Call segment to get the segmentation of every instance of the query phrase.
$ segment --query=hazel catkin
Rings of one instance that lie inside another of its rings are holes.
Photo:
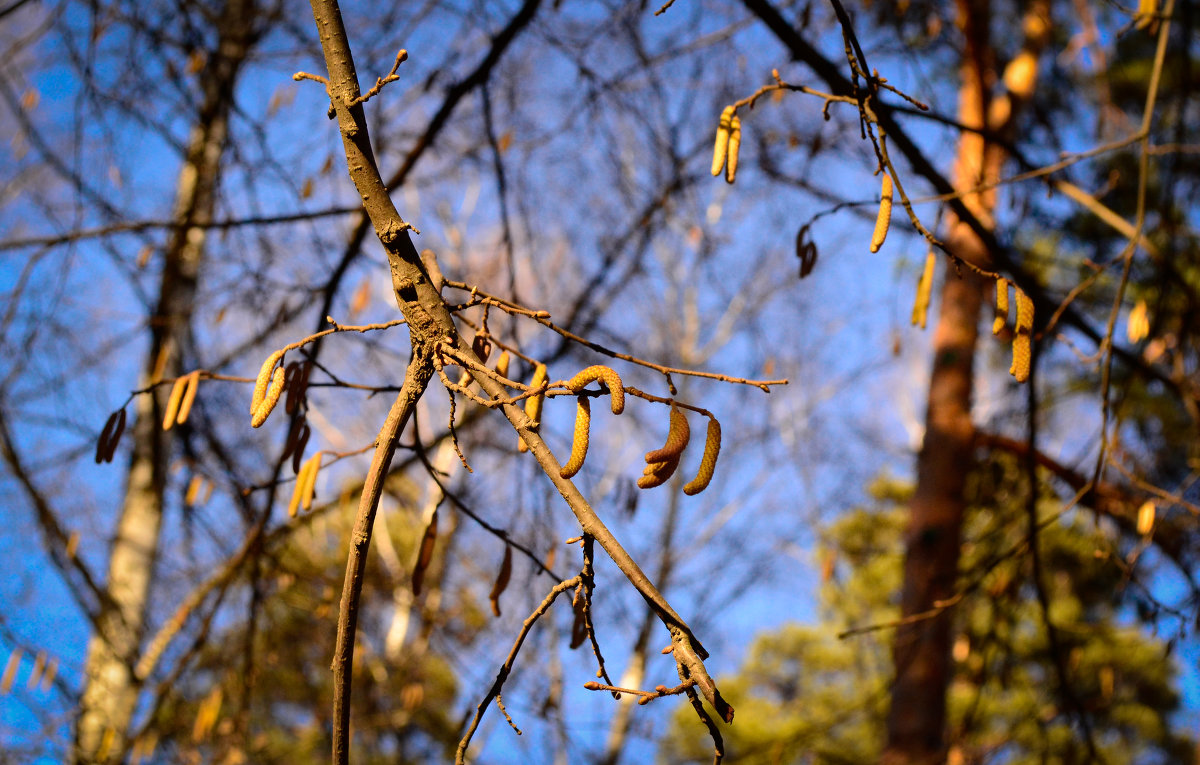
[[[739,117],[733,116],[731,120],[731,129],[728,140],[726,166],[725,169],[725,178],[728,184],[734,184],[738,161],[738,156],[740,147],[741,133],[741,123]]]
[[[624,387],[618,374],[615,370],[603,365],[593,365],[582,370],[566,383],[568,388],[572,393],[578,393],[590,383],[598,380],[604,383],[610,392],[612,413],[618,415],[623,412],[625,404]]]
[[[182,400],[180,403],[175,422],[181,425],[187,422],[190,412],[195,400],[198,389],[199,381],[199,369],[192,372],[184,378],[186,380],[185,389]]]
[[[680,455],[677,454],[663,461],[648,464],[644,470],[644,476],[637,481],[638,488],[645,489],[654,488],[663,484],[675,473],[680,461]]]
[[[278,402],[283,390],[286,376],[284,368],[280,367],[276,369],[265,395],[253,413],[251,423],[254,428],[260,427],[266,420]]]
[[[690,440],[690,429],[686,417],[678,407],[672,406],[670,414],[670,423],[668,435],[664,446],[645,455],[645,460],[648,464],[661,463],[672,457],[678,458]]]
[[[269,384],[272,378],[272,369],[282,356],[282,351],[276,351],[269,356],[264,362],[256,379],[255,387],[252,396],[250,411],[251,415],[253,416],[266,396]]]
[[[1012,344],[1013,359],[1010,368],[1010,372],[1019,383],[1027,381],[1030,373],[1031,365],[1032,341],[1031,334],[1033,325],[1034,313],[1033,303],[1026,293],[1018,287],[1016,291],[1016,324]]]
[[[532,422],[530,429],[536,430],[540,422],[545,397],[543,392],[525,399],[525,413]],[[547,368],[545,364],[537,363],[530,385],[530,389],[536,389],[545,383],[547,376]],[[524,439],[520,437],[517,450],[522,453],[527,452],[529,448]]]
[[[1007,323],[1010,310],[1008,292],[1008,280],[1000,276],[996,281],[996,315],[993,324],[993,335],[999,334]]]
[[[885,240],[890,224],[893,196],[893,182],[891,176],[885,171],[882,179],[880,204],[870,248],[871,253],[878,252]]]
[[[170,393],[165,407],[162,427],[164,431],[170,430],[175,424],[180,405],[188,380],[188,376],[181,376],[175,380]]]
[[[710,418],[707,429],[706,443],[700,466],[696,477],[683,488],[684,493],[689,496],[697,494],[706,489],[713,477],[717,460],[719,455],[721,439],[721,428],[719,422],[714,418]]]
[[[931,299],[936,257],[932,249],[927,254],[924,269],[918,283],[911,319],[911,323],[923,329],[926,327],[928,310]]]
[[[712,161],[711,176],[719,176],[726,161],[733,119],[735,110],[733,106],[729,105],[722,111],[719,121],[715,141]]]
[[[579,396],[577,406],[577,414],[573,438],[571,455],[568,462],[560,469],[561,478],[569,479],[576,475],[581,468],[585,460],[589,444],[590,414],[590,401],[587,397]]]

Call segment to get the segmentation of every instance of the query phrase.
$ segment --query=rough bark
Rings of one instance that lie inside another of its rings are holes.
[[[952,673],[951,649],[953,614],[948,602],[956,592],[965,501],[965,479],[974,462],[975,431],[971,416],[973,369],[981,307],[992,282],[964,269],[962,275],[948,270],[941,293],[941,307],[933,341],[933,365],[928,396],[924,442],[918,457],[916,489],[910,507],[900,616],[907,621],[896,632],[893,653],[896,676],[892,690],[884,761],[890,765],[943,762],[945,758],[946,692]],[[1031,95],[1036,75],[1036,59],[1049,35],[1048,4],[1034,1],[1026,11],[1024,47],[1016,60],[1032,55],[1035,66],[1030,70],[1027,59],[1008,71],[1021,71],[1022,77],[1005,77],[1006,91],[995,99],[991,94],[997,71],[988,34],[991,17],[990,0],[958,0],[958,24],[965,44],[960,69],[959,120],[963,125],[1002,133],[1010,130],[1017,108]],[[959,140],[953,182],[961,193],[998,178],[1006,155],[1000,147],[985,140],[980,133],[964,132]],[[946,241],[950,251],[967,263],[990,269],[992,262],[988,246],[978,232],[959,217],[951,215]],[[994,228],[995,190],[963,195],[963,203],[977,221]]]
[[[137,396],[132,452],[126,482],[126,489],[110,554],[107,583],[110,605],[103,609],[88,647],[73,758],[78,763],[119,761],[127,745],[126,737],[141,687],[134,673],[144,629],[160,533],[172,435],[161,428],[168,387],[160,385],[153,395]],[[142,386],[183,373],[181,351],[194,313],[196,288],[204,255],[206,237],[203,225],[211,222],[237,74],[253,42],[252,27],[254,4],[251,0],[228,0],[220,19],[218,46],[202,73],[203,98],[190,136],[186,158],[179,175],[173,217],[177,224],[164,251],[158,303],[149,323],[150,343],[144,366]]]

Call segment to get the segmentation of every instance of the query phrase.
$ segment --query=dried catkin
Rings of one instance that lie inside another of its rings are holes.
[[[725,178],[728,184],[734,184],[738,160],[741,136],[741,123],[739,117],[733,116],[731,122],[731,131],[729,135],[727,151],[727,161],[725,169]]]
[[[923,272],[919,280],[910,323],[922,329],[926,328],[928,309],[930,305],[936,259],[935,253],[931,249],[927,254]]]
[[[603,365],[594,365],[586,368],[575,375],[567,384],[568,389],[574,393],[578,393],[591,382],[599,380],[604,383],[610,392],[612,413],[618,415],[623,412],[625,404],[624,387],[618,374],[615,370]]]
[[[126,410],[123,408],[117,412],[117,422],[108,444],[104,458],[106,463],[111,463],[126,426]]]
[[[505,551],[501,567],[490,594],[489,598],[491,605],[491,609],[495,617],[501,617],[501,612],[499,605],[499,599],[507,587],[511,578],[512,568],[512,548],[506,544]]]
[[[183,394],[187,385],[188,377],[184,376],[176,379],[169,395],[165,410],[162,426],[164,431],[169,430],[175,424]]]
[[[996,316],[993,323],[993,334],[996,335],[1000,333],[1008,321],[1010,309],[1009,305],[1008,286],[1008,280],[1000,276],[996,281]]]
[[[298,474],[301,469],[301,461],[308,441],[311,435],[311,430],[307,423],[302,420],[297,434],[295,447],[292,454],[293,470],[294,474]]]
[[[713,477],[717,460],[719,455],[721,440],[721,428],[719,422],[714,418],[710,418],[708,425],[706,443],[700,466],[696,477],[692,481],[685,485],[683,490],[686,495],[695,495],[707,488]]]
[[[181,425],[186,423],[195,400],[199,383],[199,370],[192,372],[185,377],[186,383],[185,391],[177,413],[176,423]]]
[[[569,479],[578,473],[584,463],[589,445],[590,413],[590,401],[587,397],[579,396],[577,406],[577,414],[573,438],[571,455],[568,462],[560,469],[561,478]]]
[[[277,404],[284,387],[285,379],[285,370],[281,367],[276,370],[264,397],[257,408],[253,413],[251,423],[254,428],[260,427],[266,420]]]
[[[719,121],[714,147],[712,162],[711,175],[715,177],[719,175],[726,162],[731,129],[735,110],[733,106],[729,105],[722,111]]]
[[[690,429],[686,417],[678,407],[672,406],[670,413],[670,422],[668,435],[664,446],[645,455],[645,460],[648,464],[661,463],[670,458],[678,458],[690,440]]]
[[[870,249],[872,253],[878,252],[885,240],[890,224],[893,196],[893,184],[891,176],[885,171],[882,179],[880,204]]]
[[[417,562],[412,577],[412,589],[414,596],[420,595],[422,585],[425,572],[431,562],[437,535],[438,511],[435,509],[426,528],[420,545]]]
[[[119,414],[123,414],[124,409],[112,412],[108,418],[97,440],[97,444],[95,454],[95,463],[98,464],[105,461],[108,453],[108,448],[110,443],[113,439],[113,433]]]

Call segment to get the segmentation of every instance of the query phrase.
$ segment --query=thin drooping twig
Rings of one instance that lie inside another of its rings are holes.
[[[538,619],[545,614],[559,595],[581,584],[581,576],[577,575],[571,579],[562,581],[553,587],[550,592],[533,612],[523,622],[522,627],[496,677],[484,698],[478,704],[473,718],[458,745],[455,761],[457,765],[463,765],[465,761],[466,751],[486,709],[492,700],[498,698],[504,684],[513,667],[518,654],[529,632]]]

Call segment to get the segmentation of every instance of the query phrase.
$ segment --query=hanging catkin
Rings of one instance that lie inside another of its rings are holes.
[[[568,389],[573,393],[579,393],[586,385],[598,380],[604,383],[610,392],[612,413],[618,415],[623,412],[625,403],[624,390],[620,377],[616,371],[604,365],[594,365],[586,368],[575,375],[567,384]]]
[[[576,475],[581,468],[585,460],[589,444],[590,414],[590,400],[584,396],[579,396],[577,403],[577,414],[573,438],[571,455],[568,462],[560,469],[561,478],[569,479]]]
[[[721,440],[721,428],[719,422],[714,418],[710,418],[708,425],[706,443],[698,474],[692,481],[685,485],[683,490],[686,495],[695,495],[706,489],[713,477],[717,460],[719,455]]]
[[[890,224],[893,196],[893,184],[891,176],[885,171],[883,175],[881,187],[881,197],[879,209],[870,248],[872,253],[878,252],[885,240]]]
[[[719,175],[726,162],[729,142],[734,114],[734,108],[731,104],[723,109],[719,121],[715,141],[712,162],[711,175],[715,177]]]
[[[926,328],[928,309],[931,299],[936,257],[932,249],[927,254],[923,272],[919,280],[911,318],[912,324],[922,329]]]
[[[1002,277],[996,279],[996,315],[993,324],[992,332],[995,336],[1000,333],[1008,321],[1010,311],[1008,291],[1008,280]]]

